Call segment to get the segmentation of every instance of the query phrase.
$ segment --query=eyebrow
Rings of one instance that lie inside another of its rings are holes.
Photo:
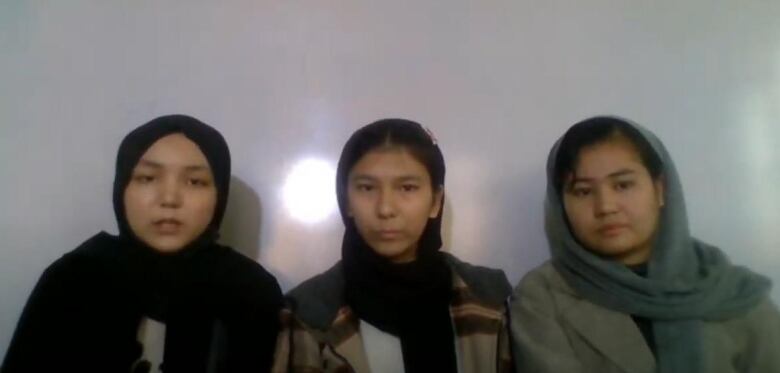
[[[413,175],[409,175],[405,176],[402,176],[396,179],[398,181],[403,181],[401,182],[409,181],[413,181],[418,182],[422,180],[422,177]]]
[[[627,175],[635,174],[637,172],[636,171],[629,169],[622,169],[615,172],[608,174],[606,178],[614,178]],[[595,179],[591,178],[576,177],[571,180],[569,184],[571,185],[575,184],[579,182],[591,182]]]
[[[351,178],[352,182],[364,181],[368,181],[375,182],[379,180],[379,178],[371,175],[359,174]],[[408,181],[421,181],[422,177],[415,175],[404,175],[392,178],[395,181],[399,181],[403,182]]]
[[[144,159],[141,159],[138,163],[139,166],[144,166],[154,168],[162,168],[163,166],[162,164],[157,162]]]
[[[159,162],[154,161],[142,158],[137,165],[142,166],[149,167],[157,169],[161,169],[165,167],[165,165]],[[185,171],[197,171],[208,170],[208,167],[204,165],[189,165],[184,167]]]

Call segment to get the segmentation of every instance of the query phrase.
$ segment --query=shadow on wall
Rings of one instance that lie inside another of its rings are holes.
[[[221,234],[220,243],[231,247],[240,253],[258,262],[260,246],[261,213],[262,209],[259,197],[251,187],[239,178],[232,175],[228,202],[221,228]]]
[[[261,249],[260,245],[262,214],[262,205],[258,194],[246,183],[238,177],[232,176],[228,203],[221,229],[220,243],[231,247],[236,251],[262,265],[265,269],[273,274],[282,289],[289,289],[292,285],[288,275],[272,270],[259,260]]]

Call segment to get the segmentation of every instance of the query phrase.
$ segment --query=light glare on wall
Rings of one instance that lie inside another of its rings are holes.
[[[335,193],[335,168],[325,160],[313,158],[308,158],[297,162],[291,169],[285,181],[282,192],[284,204],[290,216],[302,222],[311,224],[326,220],[336,209],[337,205]]]

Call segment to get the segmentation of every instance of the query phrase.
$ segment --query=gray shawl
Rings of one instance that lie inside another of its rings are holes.
[[[690,236],[682,187],[674,165],[665,147],[655,135],[637,124],[626,122],[639,130],[662,160],[665,183],[665,204],[662,210],[646,278],[637,275],[620,263],[603,259],[582,247],[568,228],[561,199],[554,185],[554,166],[561,139],[553,147],[547,160],[547,184],[545,204],[545,227],[555,267],[580,295],[597,304],[617,311],[652,319],[659,372],[703,372],[700,329],[704,320],[723,320],[745,312],[767,296],[770,285],[769,280],[742,267],[732,265],[720,249]]]

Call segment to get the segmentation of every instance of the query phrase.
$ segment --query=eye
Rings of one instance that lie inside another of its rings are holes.
[[[420,188],[419,185],[413,184],[402,184],[401,186],[401,190],[405,192],[411,192],[416,191]]]
[[[140,174],[136,174],[138,175],[133,176],[133,181],[134,181],[140,184],[147,184],[152,182],[155,181],[155,177],[152,175]]]
[[[355,187],[355,189],[361,192],[370,192],[374,190],[376,188],[373,186],[375,185],[362,183],[363,184],[357,184]]]
[[[630,180],[626,180],[622,181],[618,181],[614,186],[615,189],[620,191],[627,190],[631,188],[635,185],[634,181]]]
[[[203,187],[209,186],[210,182],[206,179],[198,178],[191,178],[189,179],[188,180],[188,184],[192,186]]]
[[[571,187],[570,192],[573,196],[578,197],[585,197],[590,195],[592,191],[590,187],[576,186],[578,187]]]

